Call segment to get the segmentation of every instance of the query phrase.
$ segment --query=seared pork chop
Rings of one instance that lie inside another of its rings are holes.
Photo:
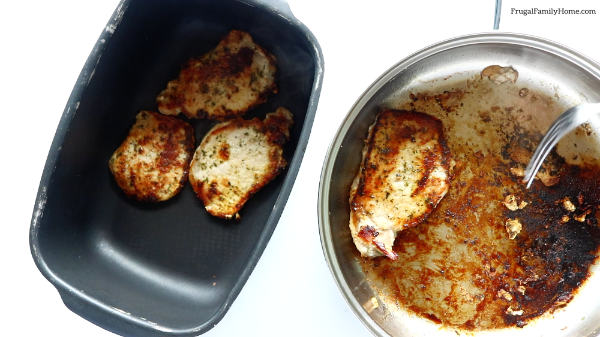
[[[397,258],[392,248],[397,232],[407,228],[415,226],[421,222],[430,214],[447,192],[449,185],[449,152],[445,144],[442,125],[438,119],[422,113],[396,110],[384,110],[378,115],[375,123],[370,127],[368,138],[365,145],[361,167],[351,187],[350,194],[350,228],[355,245],[363,256],[372,257],[384,255],[392,259]]]
[[[136,121],[130,130],[128,135],[121,145],[116,149],[109,161],[109,167],[119,187],[129,196],[142,201],[163,201],[171,198],[180,191],[187,177],[189,164],[194,146],[194,131],[190,124],[174,117],[162,115],[156,112],[142,111],[136,115]]]
[[[198,197],[202,200],[207,211],[212,215],[223,218],[239,218],[239,211],[251,195],[255,193],[280,173],[287,164],[282,155],[283,151],[282,147],[289,137],[289,128],[293,122],[292,115],[287,109],[280,107],[275,112],[267,114],[263,122],[257,118],[250,120],[238,118],[217,124],[208,132],[195,152],[191,163],[189,180]]]
[[[248,33],[236,30],[232,30],[214,49],[198,59],[191,59],[180,73],[178,79],[170,81],[165,89],[157,97],[159,111],[164,114],[175,115],[182,113],[190,118],[204,118],[221,120],[230,117],[241,116],[250,108],[265,101],[268,94],[276,92],[275,77],[276,70],[274,57],[254,42],[252,38]]]

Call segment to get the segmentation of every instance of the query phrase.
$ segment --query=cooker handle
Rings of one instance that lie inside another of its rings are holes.
[[[286,0],[251,0],[250,2],[258,4],[268,8],[269,9],[273,11],[278,12],[293,19],[295,19],[295,18]]]
[[[121,336],[144,337],[162,337],[166,335],[165,331],[161,331],[155,326],[151,326],[132,319],[130,316],[123,312],[123,315],[115,315],[115,311],[109,311],[108,309],[83,300],[79,297],[71,294],[67,291],[59,289],[59,293],[66,307],[75,313],[98,326]],[[181,334],[181,336],[188,335],[196,335],[194,334]]]

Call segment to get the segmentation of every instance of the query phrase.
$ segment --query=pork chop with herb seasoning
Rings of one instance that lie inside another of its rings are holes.
[[[125,140],[115,151],[109,160],[109,167],[119,187],[129,196],[142,201],[150,201],[154,202],[168,200],[180,191],[187,177],[189,164],[194,146],[194,131],[190,124],[177,118],[149,111],[142,111],[137,114],[135,122]]]
[[[159,111],[164,114],[175,115],[182,113],[189,118],[204,118],[220,120],[243,115],[247,110],[265,101],[268,95],[277,91],[275,83],[275,57],[256,44],[248,33],[233,29],[215,48],[200,58],[190,60],[180,73],[178,79],[170,81],[165,89],[157,97]]]
[[[292,115],[287,109],[280,107],[275,112],[267,114],[263,122],[257,118],[246,120],[239,118],[216,124],[206,135],[195,152],[190,167],[189,180],[196,194],[203,202],[206,209],[211,215],[227,219],[234,218],[239,218],[239,211],[250,197],[278,175],[286,166],[286,161],[283,157],[283,145],[289,138],[289,129],[293,122]]]
[[[377,117],[375,122],[370,128],[363,152],[362,164],[350,190],[350,229],[355,244],[362,256],[371,257],[384,255],[391,259],[397,258],[392,248],[397,232],[415,226],[421,222],[430,214],[447,192],[449,187],[449,152],[445,144],[442,124],[438,119],[422,113],[397,110],[383,110]]]

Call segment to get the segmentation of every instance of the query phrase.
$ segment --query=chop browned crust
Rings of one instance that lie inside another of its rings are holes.
[[[292,123],[292,115],[286,108],[278,108],[276,112],[267,114],[264,122],[258,119],[246,120],[238,118],[217,124],[208,132],[195,152],[190,167],[189,181],[197,195],[203,202],[207,211],[212,215],[223,218],[239,218],[239,211],[250,197],[278,175],[285,167],[287,163],[283,157],[283,144],[289,139],[289,128]]]
[[[194,146],[194,134],[192,126],[188,123],[176,118],[149,111],[141,111],[136,117],[136,121],[125,140],[115,151],[109,161],[109,167],[119,187],[129,196],[141,201],[149,201],[154,202],[167,200],[177,194],[181,189],[187,177],[189,164]]]
[[[437,119],[424,113],[395,110],[384,110],[378,116],[375,124],[371,126],[363,154],[363,162],[350,191],[350,202],[351,206],[350,227],[355,244],[363,256],[377,256],[382,254],[394,259],[397,255],[391,250],[397,232],[417,225],[427,217],[447,192],[449,185],[449,153],[444,140],[442,123]]]
[[[181,71],[178,79],[169,82],[166,88],[157,97],[159,111],[164,114],[175,115],[182,113],[190,118],[204,118],[220,120],[243,115],[249,109],[265,101],[268,95],[276,92],[275,77],[276,68],[274,56],[255,43],[248,33],[233,29],[214,49],[198,59],[191,59]]]

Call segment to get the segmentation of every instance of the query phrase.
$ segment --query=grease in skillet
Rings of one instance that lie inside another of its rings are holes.
[[[523,326],[536,317],[566,305],[589,275],[589,268],[596,258],[600,241],[600,231],[598,227],[598,208],[600,204],[600,167],[589,164],[572,165],[553,152],[531,190],[525,190],[519,174],[552,118],[547,115],[557,115],[563,108],[551,98],[533,90],[519,87],[512,81],[497,83],[487,77],[476,76],[466,83],[449,85],[438,92],[413,93],[408,101],[395,102],[394,108],[424,111],[440,119],[443,123],[448,146],[456,163],[448,192],[435,210],[420,225],[400,232],[392,248],[398,257],[395,261],[385,258],[358,258],[371,286],[389,306],[398,305],[443,325],[466,330],[492,329],[513,326]],[[509,220],[518,221],[521,227],[508,225]],[[573,154],[569,161],[582,159]]]

